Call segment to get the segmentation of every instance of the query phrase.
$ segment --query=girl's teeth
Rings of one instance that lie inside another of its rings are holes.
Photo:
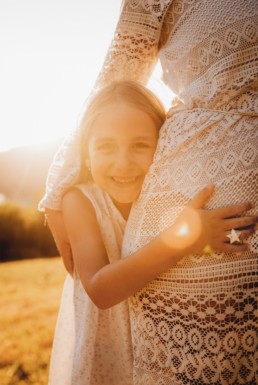
[[[125,183],[130,183],[134,182],[136,178],[135,177],[127,178],[113,177],[113,179],[115,182],[122,183],[127,184]]]

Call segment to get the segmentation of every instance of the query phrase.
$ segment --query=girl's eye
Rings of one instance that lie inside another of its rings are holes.
[[[106,152],[110,151],[113,151],[114,149],[114,145],[110,143],[107,143],[99,145],[96,147],[97,152],[98,151]]]
[[[138,142],[133,144],[133,148],[138,149],[142,149],[149,148],[150,146],[148,143],[144,142]]]

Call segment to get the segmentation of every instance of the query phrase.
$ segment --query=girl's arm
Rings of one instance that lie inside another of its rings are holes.
[[[252,226],[256,221],[256,217],[246,217],[226,219],[239,214],[250,209],[251,205],[247,203],[214,210],[203,210],[202,208],[212,193],[212,187],[201,191],[183,211],[179,218],[174,224],[151,241],[145,246],[129,256],[113,263],[109,262],[96,217],[94,208],[90,202],[80,191],[75,189],[68,192],[63,198],[63,211],[65,223],[72,248],[76,269],[84,288],[96,306],[103,309],[108,308],[126,299],[141,289],[154,279],[177,263],[183,257],[192,253],[203,254],[206,246],[216,251],[240,252],[247,249],[247,245],[229,245],[227,235],[230,229],[251,226],[242,232],[242,239],[247,237],[254,231]]]

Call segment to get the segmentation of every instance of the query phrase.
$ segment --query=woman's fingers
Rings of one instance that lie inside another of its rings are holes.
[[[244,202],[244,203],[232,205],[224,208],[221,208],[213,210],[219,217],[224,218],[230,218],[241,214],[253,208],[253,206],[251,202]]]
[[[257,222],[257,217],[255,216],[251,216],[247,217],[241,217],[228,219],[224,220],[224,226],[223,226],[225,230],[237,229],[244,228],[250,226],[254,226]]]
[[[188,205],[192,207],[192,208],[199,209],[203,208],[205,204],[210,198],[213,193],[215,188],[213,184],[209,184],[208,186],[198,192],[194,197],[189,203]]]

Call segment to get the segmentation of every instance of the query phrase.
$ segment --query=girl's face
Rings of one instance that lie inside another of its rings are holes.
[[[151,117],[144,112],[123,102],[114,104],[98,117],[93,124],[89,137],[88,148],[89,159],[85,162],[90,169],[93,180],[96,184],[108,193],[118,208],[123,213],[129,212],[132,202],[139,196],[144,178],[152,162],[158,139],[158,131]]]

